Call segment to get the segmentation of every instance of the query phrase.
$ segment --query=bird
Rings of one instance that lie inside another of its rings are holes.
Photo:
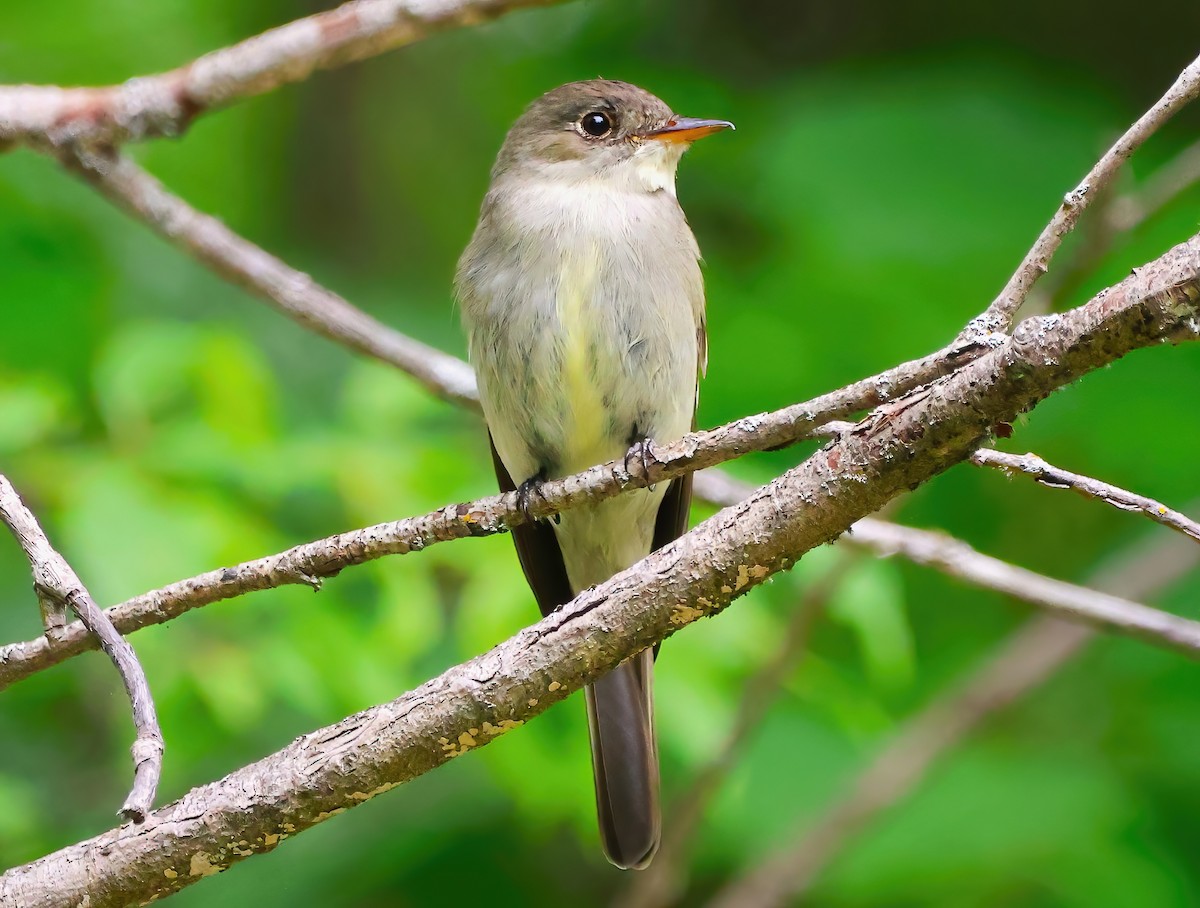
[[[734,127],[729,121],[681,117],[648,91],[626,82],[597,79],[563,84],[533,101],[511,127],[498,154],[476,228],[457,265],[455,288],[488,431],[496,477],[502,491],[516,491],[525,505],[540,483],[623,457],[644,456],[653,444],[674,441],[694,427],[699,382],[708,362],[704,292],[699,247],[676,196],[676,171],[684,151],[701,137]],[[562,512],[554,521],[528,521],[512,529],[520,566],[544,616],[686,532],[692,485],[690,475]],[[660,843],[659,768],[651,688],[655,651],[648,648],[585,688],[600,838],[607,859],[622,870],[646,868]]]

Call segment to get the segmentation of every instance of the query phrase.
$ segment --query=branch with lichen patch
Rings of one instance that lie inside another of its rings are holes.
[[[1007,707],[1043,683],[1094,638],[1094,630],[1046,616],[1031,618],[959,681],[950,685],[897,731],[848,788],[845,796],[834,801],[788,843],[720,891],[708,908],[739,908],[744,905],[770,906],[794,903],[853,842],[888,810],[912,793],[935,763],[993,714]],[[1200,563],[1200,550],[1173,536],[1166,544],[1136,545],[1093,575],[1087,582],[1112,596],[1145,599],[1169,587]]]

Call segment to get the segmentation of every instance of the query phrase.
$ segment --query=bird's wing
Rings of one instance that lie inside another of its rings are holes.
[[[574,598],[553,526],[547,521],[538,520],[525,523],[513,528],[512,535],[523,572],[534,594],[543,616],[547,616],[559,607]],[[498,483],[502,492],[512,492],[517,488],[502,461],[489,432],[489,442]]]

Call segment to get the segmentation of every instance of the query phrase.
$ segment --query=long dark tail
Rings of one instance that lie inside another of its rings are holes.
[[[659,800],[659,767],[654,729],[652,684],[653,652],[646,650],[585,688],[601,841],[608,860],[621,869],[641,869],[647,867],[658,848],[661,834]]]
[[[585,689],[600,832],[605,854],[614,865],[624,869],[644,869],[657,851],[661,835],[658,756],[653,721],[652,678],[654,651],[644,651]],[[520,563],[543,615],[548,615],[575,596],[569,584],[555,530],[548,522],[531,522],[514,527],[512,533]],[[652,549],[658,549],[686,531],[693,479],[690,473],[669,483],[657,516]],[[501,491],[513,491],[517,487],[492,443],[493,462]]]

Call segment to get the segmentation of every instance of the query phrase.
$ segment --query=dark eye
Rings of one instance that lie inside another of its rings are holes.
[[[580,127],[586,134],[595,138],[600,138],[609,134],[613,128],[611,119],[606,113],[595,111],[584,115],[580,121]]]

